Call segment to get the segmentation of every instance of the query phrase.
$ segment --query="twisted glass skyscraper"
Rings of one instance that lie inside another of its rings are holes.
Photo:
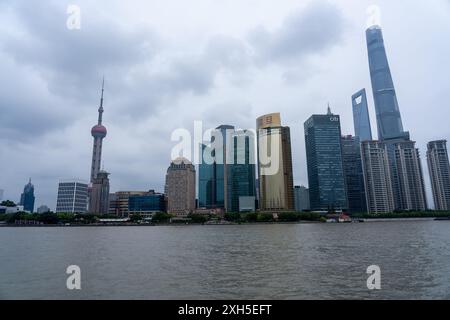
[[[366,33],[370,72],[377,119],[378,133],[378,138],[380,141],[394,139],[409,139],[409,133],[404,131],[395,90],[388,61],[386,53],[382,31],[379,26],[373,26],[366,30]]]

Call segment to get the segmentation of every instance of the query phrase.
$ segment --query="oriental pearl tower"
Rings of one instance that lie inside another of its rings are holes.
[[[104,82],[104,78],[103,78],[101,95],[100,106],[98,110],[99,115],[98,116],[98,124],[92,128],[91,133],[94,139],[93,144],[93,152],[91,170],[91,175],[90,179],[91,185],[97,177],[98,172],[99,173],[101,165],[102,147],[102,143],[107,134],[107,129],[102,124],[102,116],[104,111],[103,106]]]

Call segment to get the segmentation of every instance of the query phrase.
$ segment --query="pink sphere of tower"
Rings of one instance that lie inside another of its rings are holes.
[[[91,133],[94,138],[105,138],[107,134],[107,128],[102,125],[97,125],[92,128]]]

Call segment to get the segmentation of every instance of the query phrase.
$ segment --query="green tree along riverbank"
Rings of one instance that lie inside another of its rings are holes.
[[[54,213],[50,212],[41,214],[33,214],[22,212],[10,214],[0,214],[0,221],[4,224],[29,224],[60,225],[70,224],[73,225],[85,225],[101,223],[100,219],[116,219],[119,217],[112,215],[78,214],[66,213]],[[262,213],[226,213],[222,219],[231,223],[274,223],[278,222],[282,223],[293,222],[325,222],[327,218],[323,214],[312,212],[285,212],[276,214],[260,212]],[[397,212],[389,214],[380,214],[376,215],[364,214],[356,214],[350,216],[354,219],[390,219],[423,218],[450,218],[450,212],[432,211],[427,211],[423,212]],[[212,221],[216,221],[220,219],[212,215],[191,214],[185,219],[174,219],[172,215],[161,212],[154,214],[151,223],[156,224],[181,223],[186,224],[203,224]],[[135,215],[130,217],[129,223],[135,224],[144,222],[143,218],[139,215]]]

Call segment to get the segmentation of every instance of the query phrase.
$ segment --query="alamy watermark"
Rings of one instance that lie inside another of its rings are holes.
[[[81,270],[79,266],[75,265],[71,265],[67,267],[66,272],[69,276],[66,281],[66,286],[68,290],[81,290]]]
[[[78,5],[72,4],[68,6],[66,12],[68,16],[67,20],[66,21],[66,25],[67,29],[72,30],[80,30],[81,28],[81,9]]]
[[[246,164],[259,165],[261,175],[276,175],[280,169],[280,161],[283,152],[282,147],[282,130],[278,128],[262,129],[257,131],[253,129],[237,129],[226,126],[222,126],[215,129],[211,128],[204,130],[202,121],[194,121],[193,133],[185,128],[180,128],[173,131],[171,135],[171,141],[178,143],[172,148],[171,155],[171,160],[175,161],[180,158],[185,158],[195,165],[208,164],[206,165],[219,164]]]
[[[367,269],[366,273],[370,275],[369,276],[367,280],[367,288],[370,290],[381,290],[381,268],[376,265],[372,265],[367,268]]]
[[[369,28],[376,25],[379,26],[381,25],[381,8],[377,5],[372,5],[367,8],[366,12],[368,16],[366,23],[367,28]]]

